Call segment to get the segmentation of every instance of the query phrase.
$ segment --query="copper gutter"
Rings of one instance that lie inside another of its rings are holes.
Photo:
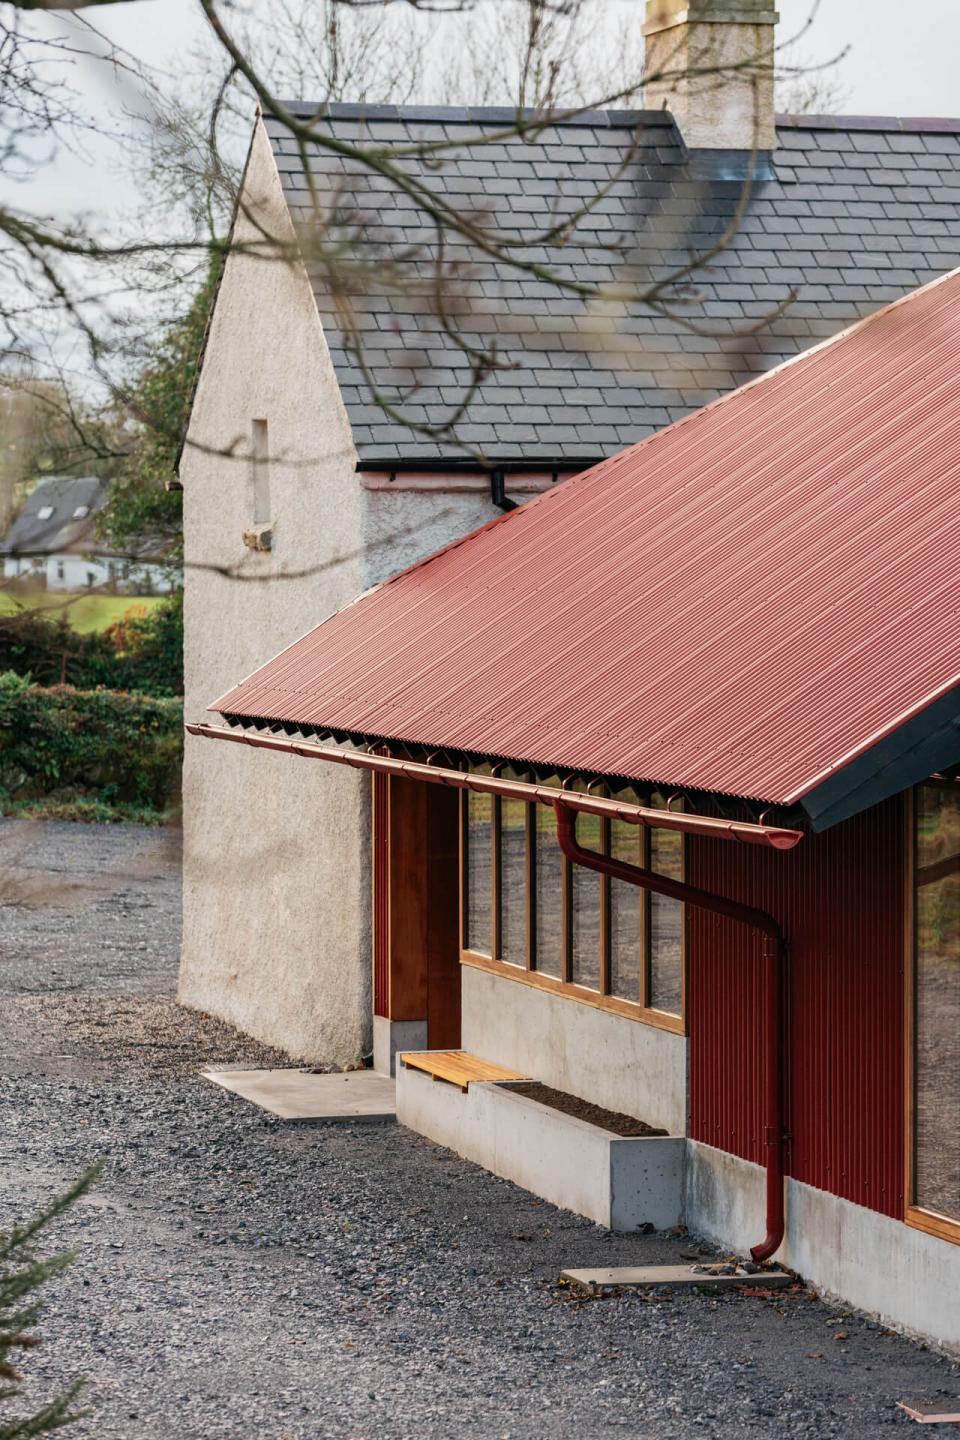
[[[780,925],[769,913],[581,847],[576,838],[576,816],[567,791],[561,797],[554,795],[558,840],[562,853],[573,863],[740,922],[759,930],[763,936],[763,954],[766,968],[765,1021],[767,1054],[765,1087],[766,1207],[766,1234],[763,1241],[751,1248],[752,1259],[761,1263],[769,1259],[782,1244],[785,1226],[784,1199],[784,1120],[783,1089],[784,1055],[782,1016],[786,943]]]
[[[549,805],[557,804],[557,787],[478,774],[356,750],[203,723],[192,722],[184,726],[189,734],[314,758],[359,769],[396,775],[416,780]],[[793,848],[803,836],[800,830],[652,808],[577,791],[563,790],[563,805],[569,810],[632,823],[785,850]]]

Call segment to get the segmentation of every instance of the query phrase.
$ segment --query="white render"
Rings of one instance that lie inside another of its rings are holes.
[[[355,471],[356,453],[308,277],[301,264],[235,251],[228,257],[214,312],[182,462],[185,547],[185,716],[202,720],[211,701],[372,585],[495,516],[488,493],[386,491],[366,488]],[[369,782],[362,774],[187,736],[184,766],[184,922],[179,994],[182,1003],[206,1010],[298,1058],[346,1063],[371,1049]],[[265,233],[289,244],[294,234],[266,132],[256,124],[236,234],[239,245]],[[253,420],[267,420],[272,550],[253,551],[242,538],[257,523],[250,448]]]
[[[684,1141],[682,1137],[623,1138],[516,1093],[509,1083],[472,1082],[467,1091],[400,1064],[396,1073],[397,1121],[558,1206],[619,1231],[636,1231],[648,1223],[662,1230],[678,1223],[682,1211]]]
[[[877,1317],[890,1326],[960,1352],[960,1247],[807,1184],[788,1179],[786,1195],[787,1223],[785,1243],[774,1257],[826,1296],[842,1300]],[[765,1173],[762,1167],[704,1144],[689,1139],[686,1170],[685,1220],[690,1229],[744,1254],[764,1236]]]
[[[630,1115],[677,1136],[687,1133],[687,1046],[686,1037],[468,966],[462,966],[462,1045],[465,1050],[613,1111]]]
[[[22,555],[4,557],[3,576],[7,579],[44,580],[46,590],[73,593],[87,590],[135,595],[142,594],[168,594],[173,588],[173,581],[165,567],[149,563],[134,565],[105,557],[64,552],[34,557]]]
[[[778,18],[772,0],[647,0],[645,34],[645,68],[644,103],[648,109],[669,108],[689,150],[772,151],[777,145],[774,115],[775,23]]]

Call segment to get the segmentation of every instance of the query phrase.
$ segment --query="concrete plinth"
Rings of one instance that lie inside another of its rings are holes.
[[[408,1050],[423,1050],[428,1046],[427,1021],[396,1021],[380,1016],[373,1016],[373,1065],[376,1072],[385,1076],[395,1076],[397,1053]]]
[[[291,1123],[313,1123],[394,1122],[396,1117],[394,1082],[387,1077],[366,1070],[332,1074],[312,1074],[293,1069],[253,1070],[204,1071],[204,1077],[282,1120]]]
[[[676,1225],[681,1219],[685,1140],[675,1137],[624,1138],[550,1108],[515,1092],[509,1083],[473,1082],[466,1093],[414,1069],[402,1068],[397,1073],[397,1118],[401,1123],[549,1201],[618,1231],[636,1231],[649,1224],[660,1230]]]

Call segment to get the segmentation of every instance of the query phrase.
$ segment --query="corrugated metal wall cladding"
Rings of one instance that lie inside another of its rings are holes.
[[[869,811],[820,836],[809,836],[790,854],[744,853],[739,847],[697,838],[688,839],[688,876],[693,884],[766,908],[782,922],[790,945],[788,999],[790,1174],[802,1181],[891,1216],[903,1215],[903,851],[901,802],[895,800]],[[763,1160],[762,1074],[765,1062],[761,1011],[756,1001],[764,983],[758,943],[744,927],[690,910],[691,1135],[761,1164]]]
[[[826,767],[960,677],[957,610],[960,605],[960,423],[960,275],[953,275],[893,306],[843,338],[769,375],[513,512],[388,583],[316,630],[218,703],[224,713],[343,729],[430,745],[779,801],[801,795]]]

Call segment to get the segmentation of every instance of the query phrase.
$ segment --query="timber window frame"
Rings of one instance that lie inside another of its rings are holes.
[[[654,971],[654,941],[650,892],[577,867],[558,851],[553,810],[535,802],[509,801],[464,790],[461,794],[460,823],[460,963],[676,1034],[686,1034],[687,947],[687,907],[678,902],[679,925],[679,1013],[657,1008],[651,1003]],[[504,958],[502,858],[504,851],[503,804],[525,805],[523,866],[525,915],[523,964]],[[550,827],[560,869],[559,964],[552,975],[539,967],[537,863],[542,850],[538,837],[543,826]],[[636,892],[640,904],[637,940],[638,999],[612,994],[612,885]],[[481,950],[481,937],[470,937],[470,870],[479,871],[469,858],[469,818],[471,799],[490,804],[489,954]],[[599,951],[596,964],[597,988],[574,982],[574,872],[599,886]],[[637,835],[638,853],[634,863],[650,869],[653,842],[650,828],[618,822]],[[610,854],[613,822],[597,817],[600,854]],[[686,866],[686,837],[665,829],[658,834],[676,836],[679,845],[679,879],[684,878]]]
[[[948,1216],[917,1203],[918,1078],[919,1072],[917,1048],[918,1030],[917,892],[923,882],[918,883],[918,792],[926,786],[947,783],[956,788],[955,782],[940,782],[935,777],[906,793],[904,807],[905,872],[904,1017],[905,1139],[905,1207],[904,1218],[907,1225],[948,1242],[960,1245],[960,1217]]]

